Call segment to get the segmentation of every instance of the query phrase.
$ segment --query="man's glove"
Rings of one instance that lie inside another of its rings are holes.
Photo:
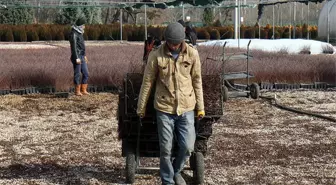
[[[203,118],[205,115],[205,111],[203,110],[201,111],[197,111],[197,117],[199,118]]]
[[[76,64],[81,64],[81,61],[78,57],[76,60]]]
[[[86,63],[88,63],[88,60],[86,56],[84,58]]]

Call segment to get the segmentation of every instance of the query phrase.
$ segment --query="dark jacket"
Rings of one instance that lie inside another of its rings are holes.
[[[197,35],[196,33],[191,26],[187,26],[186,29],[186,36],[185,40],[186,42],[195,46],[197,42]]]
[[[80,33],[73,28],[72,29],[69,38],[69,40],[71,48],[71,60],[74,61],[78,58],[82,57],[80,56],[85,56],[85,47],[83,34]]]
[[[186,42],[193,45],[194,47],[196,45],[197,41],[197,35],[193,32],[189,32],[191,33],[187,33],[186,36]]]

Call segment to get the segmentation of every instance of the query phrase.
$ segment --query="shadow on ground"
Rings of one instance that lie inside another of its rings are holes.
[[[124,170],[120,165],[119,167],[115,166],[111,167],[107,166],[92,166],[88,165],[78,166],[67,166],[55,164],[14,164],[9,166],[0,168],[0,179],[38,179],[43,179],[47,181],[52,183],[72,185],[84,184],[88,184],[89,180],[95,179],[99,182],[125,184]]]

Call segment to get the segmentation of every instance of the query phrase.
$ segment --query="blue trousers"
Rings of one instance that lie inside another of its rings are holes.
[[[161,179],[163,184],[174,184],[174,176],[180,174],[181,170],[182,171],[186,161],[190,157],[191,153],[194,149],[194,147],[196,136],[194,124],[194,111],[186,112],[179,116],[175,114],[170,114],[158,111],[157,112],[157,118],[158,130],[160,149],[160,173]],[[174,140],[174,138],[177,142],[179,149],[174,160],[172,162],[172,152]]]
[[[76,61],[77,60],[72,61],[74,72],[74,84],[77,85],[83,84],[87,84],[87,83],[89,76],[88,67],[86,62],[84,58],[84,56],[80,56],[81,64],[77,64]],[[82,75],[82,80],[81,78]]]

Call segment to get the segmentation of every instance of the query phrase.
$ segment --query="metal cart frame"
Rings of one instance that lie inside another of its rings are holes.
[[[119,95],[118,114],[118,124],[119,137],[122,142],[122,156],[126,158],[126,174],[125,174],[127,183],[134,183],[136,173],[140,170],[158,170],[158,167],[144,167],[140,165],[140,157],[160,157],[160,153],[156,122],[156,117],[152,102],[153,98],[154,89],[152,90],[151,95],[147,104],[147,113],[145,118],[141,119],[135,114],[134,108],[137,108],[131,103],[137,102],[136,91],[140,91],[134,85],[126,75],[123,85],[124,86],[122,91]],[[195,123],[196,137],[195,148],[189,160],[189,167],[183,169],[186,170],[192,170],[194,183],[192,184],[202,184],[204,181],[204,156],[206,155],[207,149],[197,147],[199,143],[199,147],[203,144],[207,145],[207,139],[211,136],[212,130],[211,133],[202,130],[201,125],[209,124],[212,129],[212,123],[217,120],[223,115],[213,115],[207,116],[200,120],[195,117]],[[176,141],[172,153],[172,157],[176,156],[177,144]],[[127,92],[132,90],[135,96],[130,96]],[[223,111],[223,105],[221,104],[219,108]],[[129,85],[134,89],[127,89]],[[219,93],[221,96],[222,92]]]
[[[239,97],[241,96],[246,97],[250,97],[254,99],[258,99],[260,94],[260,88],[258,84],[254,83],[250,84],[250,78],[254,78],[254,77],[249,71],[249,60],[253,58],[253,57],[250,53],[250,49],[251,39],[248,43],[246,52],[240,53],[226,53],[226,48],[227,42],[225,42],[223,46],[222,60],[222,64],[223,86],[223,97],[224,101],[227,101],[229,97]],[[246,60],[246,71],[238,72],[225,73],[225,63],[229,60]],[[246,79],[246,81],[247,85],[245,90],[243,90],[235,88],[233,82],[239,79]],[[239,93],[231,93],[230,94],[229,89],[231,89],[237,92]]]

